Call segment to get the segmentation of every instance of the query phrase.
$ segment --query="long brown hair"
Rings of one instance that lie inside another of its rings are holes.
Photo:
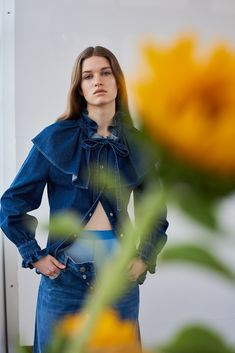
[[[127,93],[124,75],[122,71],[118,61],[114,54],[109,50],[101,46],[97,46],[95,47],[89,47],[84,50],[77,58],[74,65],[72,72],[70,88],[68,93],[67,100],[67,107],[64,113],[58,117],[57,121],[61,120],[74,119],[78,119],[80,115],[83,108],[86,108],[87,104],[85,99],[81,93],[82,65],[84,60],[93,56],[98,56],[105,57],[109,61],[114,77],[115,77],[118,90],[116,100],[116,110],[122,111],[124,113],[123,118],[127,123],[133,124],[130,115],[129,111]]]

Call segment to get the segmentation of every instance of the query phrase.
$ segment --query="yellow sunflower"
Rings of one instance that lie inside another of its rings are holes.
[[[101,314],[94,328],[90,334],[86,352],[89,353],[140,353],[141,351],[138,339],[136,325],[131,321],[125,320],[121,320],[114,310],[108,309]],[[86,321],[87,317],[85,313],[80,313],[80,314],[68,316],[60,323],[57,329],[62,334],[67,337],[73,338],[78,336]],[[147,353],[146,351],[142,353]]]
[[[234,146],[235,138],[235,53],[227,45],[218,45],[213,48],[205,55],[201,55],[197,49],[196,41],[192,38],[180,38],[172,46],[164,48],[154,43],[144,46],[143,51],[145,62],[141,69],[138,81],[134,83],[134,94],[136,98],[137,111],[147,131],[153,136],[156,141],[169,150],[172,154],[185,161],[206,171],[212,171],[222,175],[235,175],[235,150]]]

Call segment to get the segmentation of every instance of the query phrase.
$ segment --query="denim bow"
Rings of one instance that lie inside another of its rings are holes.
[[[84,139],[82,143],[82,148],[86,149],[86,166],[88,174],[87,181],[87,187],[90,179],[90,160],[92,148],[93,149],[97,148],[97,153],[95,159],[95,166],[96,178],[98,178],[94,180],[98,180],[99,176],[100,158],[102,150],[109,147],[112,150],[114,159],[114,168],[115,188],[117,208],[119,212],[121,209],[121,180],[119,167],[118,160],[118,156],[125,157],[129,155],[129,151],[127,147],[123,144],[119,142],[114,138],[92,137],[94,138],[88,138]]]

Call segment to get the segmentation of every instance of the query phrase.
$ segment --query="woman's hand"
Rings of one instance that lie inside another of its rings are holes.
[[[131,281],[136,281],[140,275],[146,271],[147,269],[147,264],[139,257],[133,258],[128,268],[128,276]]]
[[[56,278],[59,274],[61,270],[63,270],[66,266],[58,261],[57,259],[50,255],[48,255],[43,257],[37,261],[31,264],[43,274],[47,276],[52,278]]]

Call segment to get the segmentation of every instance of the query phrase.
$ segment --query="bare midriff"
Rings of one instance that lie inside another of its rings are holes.
[[[101,203],[102,202],[99,202],[92,216],[88,222],[85,226],[84,229],[95,230],[111,230],[112,228],[112,227],[108,218]]]

